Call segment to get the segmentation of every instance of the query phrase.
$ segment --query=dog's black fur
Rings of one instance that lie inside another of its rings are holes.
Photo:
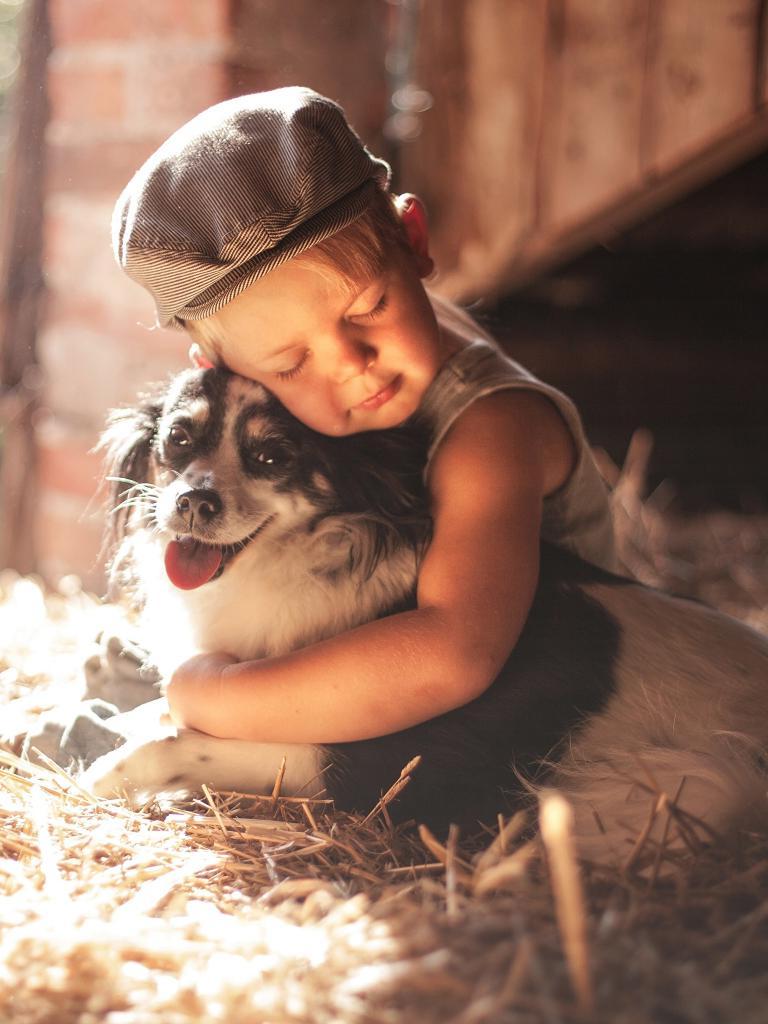
[[[523,633],[496,680],[484,694],[463,707],[403,731],[383,737],[334,747],[325,784],[339,806],[360,810],[373,805],[385,787],[414,754],[422,754],[422,762],[390,812],[394,820],[416,818],[443,834],[452,821],[466,829],[493,822],[500,812],[508,812],[530,798],[530,782],[545,783],[547,768],[586,718],[599,712],[616,688],[615,663],[620,641],[620,626],[602,606],[578,589],[578,583],[599,578],[618,586],[620,579],[588,565],[562,550],[542,544],[539,586]]]

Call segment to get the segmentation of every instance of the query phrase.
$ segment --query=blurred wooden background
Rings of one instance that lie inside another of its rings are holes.
[[[566,257],[608,238],[768,144],[765,5],[755,0],[557,0],[547,3],[494,0],[450,0],[423,5],[414,63],[416,81],[432,96],[433,106],[422,118],[423,132],[403,150],[403,179],[425,196],[435,219],[435,240],[446,289],[462,298],[489,297],[528,281]]]

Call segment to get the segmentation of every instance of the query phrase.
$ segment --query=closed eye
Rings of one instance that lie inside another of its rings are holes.
[[[389,295],[385,290],[376,303],[373,308],[364,313],[355,314],[349,317],[350,320],[372,320],[381,315],[387,308],[389,304]],[[286,370],[276,371],[275,376],[281,380],[289,380],[294,378],[299,375],[305,366],[310,356],[309,350],[305,350],[298,362],[292,367]]]
[[[371,320],[382,314],[387,309],[389,302],[388,292],[384,291],[373,308],[364,313],[355,314],[351,319],[358,320]]]
[[[309,356],[309,352],[305,351],[298,362],[292,367],[287,370],[275,372],[276,377],[282,380],[287,380],[291,379],[299,374],[303,368]]]

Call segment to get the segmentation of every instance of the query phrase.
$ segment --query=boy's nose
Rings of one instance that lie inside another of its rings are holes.
[[[376,358],[376,350],[365,341],[341,337],[334,340],[329,349],[329,372],[334,380],[338,383],[343,383],[352,377],[361,375]]]

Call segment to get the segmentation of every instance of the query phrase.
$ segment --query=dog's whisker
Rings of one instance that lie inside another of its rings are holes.
[[[131,484],[120,493],[129,494],[133,492],[149,494],[154,493],[160,493],[161,489],[158,485],[147,482],[133,481],[126,479],[106,477],[107,482]]]
[[[145,493],[128,497],[108,511],[109,515],[113,515],[127,508],[146,508],[149,512],[153,503]]]
[[[135,502],[150,499],[158,496],[158,492],[151,491],[146,489],[132,488],[124,492],[123,493],[122,501],[134,501]]]
[[[119,476],[108,475],[104,478],[106,482],[115,483],[126,483],[136,487],[147,486],[146,482],[137,481],[131,478]]]

